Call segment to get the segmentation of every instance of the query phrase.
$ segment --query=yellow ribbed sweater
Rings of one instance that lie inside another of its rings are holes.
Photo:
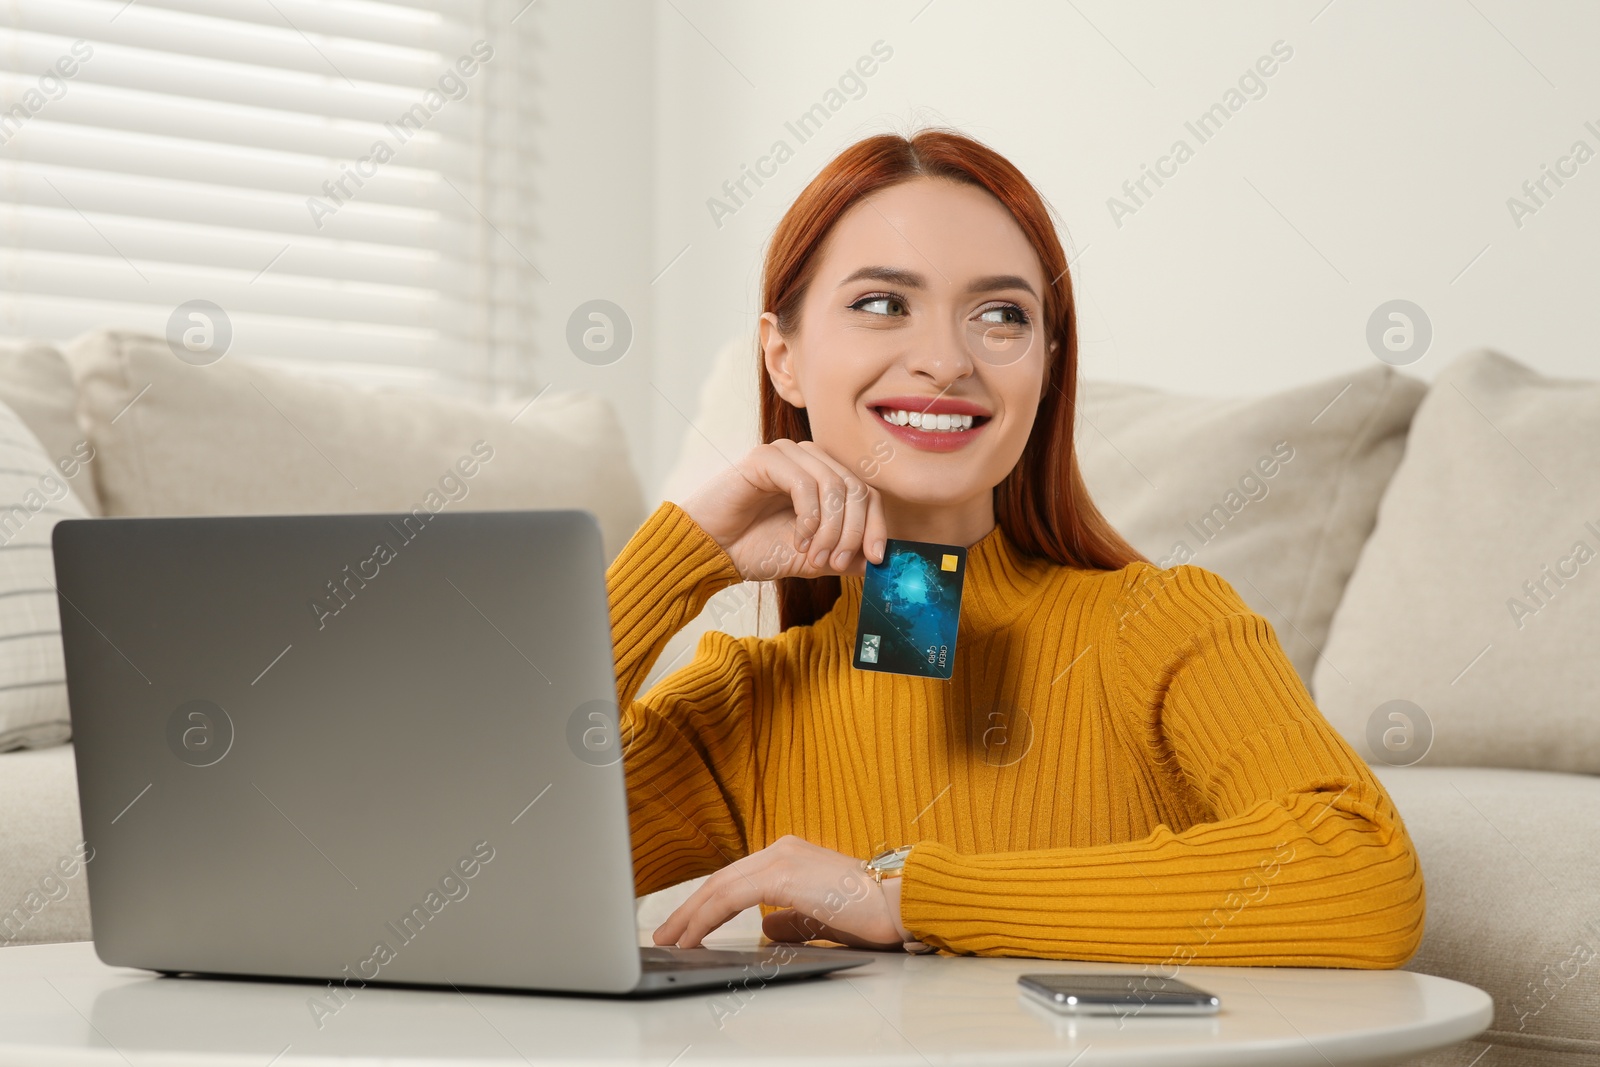
[[[721,589],[742,580],[727,553],[670,500],[651,515],[607,569],[637,892],[645,894],[715,870],[788,834],[860,858],[885,845],[916,844],[903,874],[901,922],[916,937],[946,952],[1176,965],[1187,963],[1391,968],[1411,958],[1422,937],[1425,897],[1419,861],[1394,804],[1368,768],[1319,713],[1265,618],[1248,607],[1224,579],[1193,564],[1161,570],[1139,561],[1114,572],[1066,567],[1023,555],[997,527],[969,549],[953,678],[949,681],[858,671],[851,663],[863,579],[845,575],[841,598],[822,619],[769,638],[703,634],[693,659],[636,700],[637,690],[664,646]]]

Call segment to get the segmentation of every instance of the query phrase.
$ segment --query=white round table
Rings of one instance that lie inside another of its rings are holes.
[[[299,982],[172,978],[101,964],[88,942],[0,949],[0,1065],[222,1065],[244,1067],[407,1065],[649,1064],[658,1067],[757,1062],[920,1067],[949,1064],[1145,1065],[1303,1065],[1309,1067],[1392,1063],[1475,1036],[1492,1021],[1492,998],[1472,986],[1412,972],[1186,966],[1179,977],[1221,997],[1222,1013],[1208,1018],[1151,1017],[1071,1019],[1055,1015],[1022,996],[1015,978],[1028,972],[1143,973],[1140,967],[1058,961],[884,954],[869,965],[811,980],[638,1001],[563,996],[365,987],[319,1024],[308,1000],[326,988]],[[750,941],[716,941],[716,947],[751,947]]]

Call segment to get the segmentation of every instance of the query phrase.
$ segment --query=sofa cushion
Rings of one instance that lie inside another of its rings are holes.
[[[33,432],[89,514],[100,515],[99,500],[87,465],[94,458],[90,443],[79,427],[76,415],[76,388],[70,369],[59,351],[49,342],[0,339],[0,402],[10,407]]]
[[[59,519],[86,517],[85,509],[37,438],[10,407],[0,403],[0,750],[61,744],[70,734],[52,550],[52,532]]]
[[[1424,870],[1427,904],[1424,940],[1405,968],[1467,982],[1493,995],[1495,1020],[1478,1041],[1549,1057],[1549,1062],[1600,1062],[1600,853],[1595,850],[1595,812],[1600,810],[1600,778],[1588,775],[1480,768],[1392,767],[1379,764],[1374,770],[1404,819]],[[1499,1057],[1484,1062],[1511,1063],[1519,1059]]]
[[[1368,760],[1600,772],[1600,439],[1600,381],[1548,378],[1499,353],[1478,349],[1443,367],[1414,419],[1407,447],[1339,609],[1314,680],[1317,702],[1329,719]],[[1403,714],[1391,745],[1382,726],[1397,709]]]
[[[0,808],[7,816],[0,858],[0,946],[85,940],[91,937],[84,859],[93,859],[83,841],[76,788],[74,745],[64,744],[45,749],[6,753],[0,757]]]
[[[1085,483],[1098,508],[1125,538],[1161,568],[1191,562],[1224,577],[1254,610],[1265,616],[1308,690],[1332,616],[1375,519],[1377,505],[1401,457],[1409,421],[1426,390],[1424,383],[1380,364],[1263,396],[1209,397],[1177,394],[1145,386],[1092,380],[1081,383],[1076,445]]]
[[[709,478],[739,458],[759,441],[759,414],[756,371],[758,364],[755,335],[739,335],[728,340],[713,356],[712,365],[694,404],[673,401],[693,413],[693,423],[685,427],[674,465],[663,483],[662,498],[680,503]],[[701,635],[713,629],[739,636],[777,633],[778,619],[775,582],[746,581],[722,589],[664,647],[641,686],[640,693],[647,693],[656,682],[689,661]]]
[[[713,355],[710,369],[692,405],[687,398],[674,399],[674,404],[691,413],[694,421],[684,427],[674,465],[663,484],[662,497],[679,503],[714,474],[731,464],[759,442],[758,351],[755,335],[740,335],[731,338]]]
[[[1266,396],[1216,398],[1181,395],[1139,385],[1091,380],[1081,382],[1076,440],[1081,470],[1096,505],[1134,546],[1162,566],[1192,562],[1226,577],[1253,608],[1267,617],[1307,687],[1333,613],[1375,518],[1376,507],[1402,453],[1409,420],[1427,389],[1422,381],[1376,365]],[[753,338],[740,336],[720,349],[701,392],[692,426],[685,428],[680,458],[664,485],[664,497],[678,501],[758,441],[757,347]],[[754,584],[722,591],[662,658],[683,650],[708,627],[713,616],[748,628],[756,618]],[[761,612],[775,620],[775,598],[762,593]]]
[[[596,395],[548,389],[536,398],[494,406],[411,391],[363,389],[232,357],[200,367],[176,358],[163,338],[101,331],[75,339],[63,351],[79,382],[81,411],[98,456],[93,468],[107,514],[116,516],[357,512],[443,509],[585,508],[597,514],[609,561],[643,519],[642,499],[621,428],[609,403]]]

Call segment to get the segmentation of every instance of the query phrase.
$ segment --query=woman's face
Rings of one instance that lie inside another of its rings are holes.
[[[992,490],[1015,467],[1028,439],[1044,386],[1051,339],[1045,335],[1042,298],[1048,278],[1021,228],[998,200],[980,188],[943,179],[914,179],[865,198],[842,215],[820,248],[794,334],[781,335],[774,313],[762,315],[761,335],[766,365],[779,396],[807,411],[813,439],[824,451],[882,493],[893,536],[916,536],[916,528],[979,537],[993,525]]]

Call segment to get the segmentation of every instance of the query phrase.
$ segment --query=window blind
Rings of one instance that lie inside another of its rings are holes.
[[[427,379],[479,394],[527,385],[531,358],[525,296],[539,275],[527,256],[532,230],[521,162],[525,78],[516,39],[519,4],[477,0],[8,0],[0,5],[0,333],[62,339],[99,326],[164,333],[175,308],[198,298],[220,305],[232,324],[232,351],[366,377]]]

